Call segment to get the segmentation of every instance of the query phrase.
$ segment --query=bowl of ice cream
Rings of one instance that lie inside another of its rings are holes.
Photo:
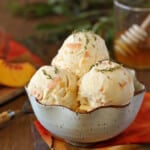
[[[145,88],[136,78],[135,72],[126,68],[121,65],[106,58],[103,56],[97,58],[97,56],[91,54],[90,50],[85,54],[87,46],[82,46],[81,42],[85,44],[89,44],[89,40],[93,42],[90,44],[94,47],[97,35],[95,39],[95,34],[87,33],[81,36],[81,32],[79,35],[71,36],[71,43],[68,49],[68,41],[67,44],[67,48],[63,49],[66,53],[59,52],[57,56],[53,59],[52,65],[47,66],[43,66],[34,74],[26,88],[26,91],[36,117],[43,126],[44,127],[55,136],[64,139],[65,141],[75,145],[86,146],[98,142],[110,139],[120,134],[134,121],[141,106],[145,92]],[[73,61],[69,57],[75,58],[75,52],[77,52],[78,61],[83,64],[76,67],[73,65],[78,65],[75,59],[75,64],[69,61]],[[85,68],[85,64],[86,60],[89,64]],[[107,52],[102,54],[108,56]],[[70,62],[66,68],[67,61]],[[91,56],[93,61],[89,61]],[[64,54],[69,55],[65,58]],[[95,48],[99,51],[102,49]],[[88,39],[89,36],[92,39]],[[96,51],[94,54],[98,54]],[[82,65],[84,69],[82,71]]]
[[[123,106],[114,106],[100,107],[92,111],[84,113],[75,112],[68,108],[60,105],[43,105],[38,102],[35,98],[35,97],[28,95],[31,104],[35,114],[37,118],[43,126],[45,128],[55,136],[61,138],[67,142],[71,144],[82,146],[87,146],[96,142],[104,141],[112,138],[120,134],[121,133],[134,121],[142,103],[144,94],[144,90],[142,85],[140,85],[136,88],[141,89],[134,96],[131,101],[130,104]]]

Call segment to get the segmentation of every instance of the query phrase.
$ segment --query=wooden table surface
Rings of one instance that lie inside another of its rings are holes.
[[[4,126],[0,128],[0,150],[47,150],[48,148],[36,131],[32,122],[36,119],[33,113],[29,113],[31,114],[25,114],[21,116],[18,116],[13,119]],[[4,4],[5,0],[1,0],[0,11],[0,20],[4,20],[0,23],[0,26],[4,27],[6,30],[8,32],[16,37],[17,37],[19,32],[19,36],[23,37],[27,35],[31,32],[35,24],[35,21],[30,22],[26,22],[22,19],[19,20],[18,18],[14,19],[3,7],[2,9],[2,4]],[[2,112],[9,109],[15,110],[17,109],[21,109],[24,103],[24,102],[28,100],[26,93],[23,93],[23,94],[17,97],[9,102],[5,104],[0,106],[0,112]],[[150,150],[150,144],[146,145],[133,145],[119,146],[112,148],[108,149],[111,150]],[[57,47],[53,47],[51,48],[55,51],[51,51],[47,54],[49,54],[49,60],[55,55]],[[68,150],[81,150],[81,148],[74,147],[72,146],[68,146]],[[145,78],[142,73],[141,76],[140,74],[141,79]],[[150,79],[148,75],[147,78],[146,76],[148,82]],[[82,150],[86,150],[84,149],[82,148]]]
[[[13,119],[6,123],[0,126],[0,150],[31,150],[35,149],[35,144],[40,140],[39,144],[44,143],[44,148],[46,148],[47,147],[45,143],[41,139],[37,132],[35,137],[35,133],[32,132],[35,132],[33,128],[34,128],[33,122],[35,119],[35,117],[33,113],[31,112],[32,113],[20,115],[13,118]],[[11,110],[15,110],[22,109],[22,107],[25,101],[28,101],[28,99],[25,93],[23,93],[23,94],[14,99],[9,102],[5,104],[0,106],[0,112],[2,112],[11,109]],[[39,138],[37,140],[37,142],[35,138]]]

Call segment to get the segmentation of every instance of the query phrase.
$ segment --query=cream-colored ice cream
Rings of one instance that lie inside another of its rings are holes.
[[[76,97],[77,95],[77,77],[72,73],[66,70],[59,69],[55,67],[51,66],[44,66],[40,68],[39,69],[35,74],[34,74],[29,83],[27,88],[30,94],[30,95],[35,96],[38,101],[43,104],[50,105],[62,105],[68,107],[72,109],[76,109],[77,105]]]
[[[85,31],[81,32],[77,32],[70,35],[64,42],[62,46],[59,50],[57,55],[53,58],[52,63],[52,65],[57,66],[61,68],[70,70],[71,71],[77,75],[79,77],[80,77],[89,70],[91,66],[97,62],[99,60],[107,59],[109,58],[109,54],[104,40],[98,35],[92,32],[88,31]]]
[[[78,98],[81,104],[80,109],[83,110],[87,110],[87,111],[100,106],[106,106],[115,105],[119,106],[128,104],[132,98],[134,94],[134,87],[133,78],[127,69],[125,68],[121,65],[116,63],[109,60],[105,60],[103,61],[98,62],[91,68],[92,69],[81,77],[79,84],[79,98]]]

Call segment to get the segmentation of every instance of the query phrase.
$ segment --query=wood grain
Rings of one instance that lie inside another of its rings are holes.
[[[22,94],[24,92],[24,88],[16,88],[2,87],[1,85],[0,90],[0,105],[2,105],[7,102]]]
[[[25,114],[27,115],[18,116],[12,120],[10,121],[2,127],[0,129],[0,150],[20,150],[18,149],[25,150],[33,150],[34,148],[33,142],[34,143],[32,134],[31,129],[31,127],[35,118],[34,114]],[[19,96],[16,100],[12,101],[6,105],[5,105],[2,107],[0,107],[0,112],[1,112],[8,109],[21,109],[23,104],[26,99],[27,101],[27,96],[25,95]]]

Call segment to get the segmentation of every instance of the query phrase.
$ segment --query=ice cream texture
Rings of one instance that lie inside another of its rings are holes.
[[[121,65],[115,62],[108,60],[104,60],[96,63],[91,69],[91,70],[82,76],[79,82],[79,100],[81,105],[80,106],[80,110],[88,110],[88,111],[101,106],[120,106],[128,104],[131,100],[134,95],[134,87],[133,78],[127,69],[125,68]]]
[[[61,69],[51,66],[42,66],[42,67],[38,69],[31,79],[27,87],[30,94],[31,95],[35,97],[40,103],[47,105],[62,105],[68,107],[72,109],[76,109],[77,105],[76,97],[77,95],[77,77],[72,73],[66,70]]]
[[[135,77],[135,72],[130,70],[115,62],[110,60],[108,51],[104,41],[100,36],[90,31],[76,32],[68,36],[58,51],[57,55],[53,59],[50,65],[40,67],[31,79],[28,85],[28,89],[29,93],[37,99],[41,104],[50,105],[62,105],[79,112],[86,111],[90,111],[96,108],[103,106],[121,106],[129,104],[134,95],[134,90],[135,84],[139,84],[138,83]]]
[[[107,59],[109,58],[109,54],[104,40],[98,35],[93,32],[89,31],[79,31],[81,32],[76,32],[68,36],[59,50],[57,55],[54,57],[52,61],[52,65],[68,70],[72,71],[74,73],[79,77],[80,77],[85,73],[89,71],[90,67],[98,61],[100,60]]]

